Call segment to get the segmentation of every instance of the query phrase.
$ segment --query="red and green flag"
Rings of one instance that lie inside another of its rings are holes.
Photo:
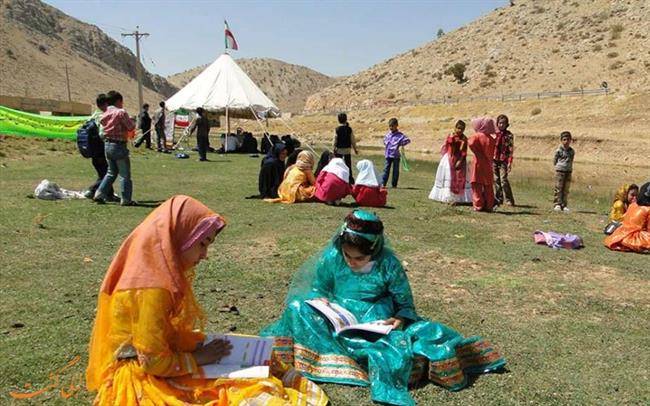
[[[233,35],[228,26],[227,21],[224,20],[225,28],[225,48],[227,49],[238,50],[238,45]]]

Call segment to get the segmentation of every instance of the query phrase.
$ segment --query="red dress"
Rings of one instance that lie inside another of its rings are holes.
[[[465,188],[466,180],[466,167],[467,145],[467,139],[464,134],[459,136],[452,134],[447,137],[445,144],[445,151],[448,155],[451,175],[451,183],[450,188],[451,192],[457,195],[461,194]],[[461,164],[457,170],[456,165],[460,160]]]
[[[380,187],[374,187],[362,185],[355,185],[352,190],[352,194],[356,202],[359,206],[372,207],[385,207],[387,200],[387,189]]]
[[[478,211],[492,211],[494,205],[493,174],[493,159],[495,147],[495,141],[491,136],[480,132],[473,135],[469,140],[468,144],[475,156],[473,163],[473,169],[471,179],[473,202],[474,209]]]
[[[334,174],[329,172],[321,171],[316,180],[316,188],[315,197],[322,202],[331,202],[342,199],[352,193],[351,188],[348,182],[341,179]]]

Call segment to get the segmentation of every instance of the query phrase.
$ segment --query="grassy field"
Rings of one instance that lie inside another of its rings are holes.
[[[613,191],[620,183],[647,179],[648,167],[606,166],[577,163],[570,198],[571,214],[551,212],[553,172],[545,156],[538,160],[517,161],[512,178],[515,195],[520,207],[506,208],[494,214],[476,214],[467,207],[451,207],[427,200],[437,166],[430,158],[411,162],[411,171],[402,175],[399,189],[389,191],[389,208],[378,209],[395,250],[406,265],[420,315],[446,323],[466,334],[481,334],[496,343],[508,360],[507,373],[482,376],[470,388],[454,394],[430,384],[411,392],[419,404],[648,404],[650,400],[649,378],[650,274],[647,256],[609,252],[602,245],[602,230]],[[132,154],[135,199],[146,203],[146,207],[99,206],[87,201],[40,201],[29,197],[37,183],[45,177],[68,189],[82,189],[93,180],[90,162],[81,158],[70,142],[0,139],[0,265],[0,357],[2,361],[0,404],[12,403],[8,393],[30,382],[37,389],[49,384],[48,374],[79,354],[83,359],[61,376],[66,385],[85,371],[87,344],[95,310],[97,292],[107,266],[122,240],[151,210],[155,203],[179,193],[192,195],[226,217],[229,224],[198,269],[195,290],[209,317],[208,329],[254,334],[280,314],[289,279],[298,265],[325,244],[350,208],[318,204],[276,205],[243,198],[256,193],[259,159],[211,154],[211,163],[175,159],[171,156],[138,151]],[[576,251],[558,251],[533,244],[532,233],[538,229],[580,234],[587,247]],[[368,389],[323,384],[334,405],[370,405]],[[53,390],[31,402],[65,403]],[[83,391],[66,403],[88,404],[93,396]],[[217,312],[224,305],[237,305],[240,315]],[[382,164],[380,155],[369,155],[378,165]]]

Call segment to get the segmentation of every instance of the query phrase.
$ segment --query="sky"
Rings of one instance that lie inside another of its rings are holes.
[[[134,31],[137,26],[151,35],[141,41],[141,57],[146,68],[151,72],[166,76],[214,61],[224,50],[224,18],[228,22],[241,50],[229,52],[236,58],[267,57],[305,66],[331,76],[350,75],[435,39],[439,29],[450,32],[506,4],[508,0],[339,1],[332,0],[312,1],[267,0],[263,1],[243,0],[238,1],[194,0],[183,1],[123,0],[45,0],[45,2],[84,22],[96,25],[121,44],[135,51],[134,37],[121,38],[121,34]]]

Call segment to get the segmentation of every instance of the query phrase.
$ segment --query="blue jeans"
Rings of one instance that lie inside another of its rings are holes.
[[[105,152],[108,163],[108,171],[96,192],[95,197],[106,199],[109,191],[119,174],[120,178],[121,192],[121,202],[126,203],[130,202],[132,198],[132,186],[130,164],[129,151],[125,143],[119,143],[105,142]]]
[[[399,177],[400,157],[390,158],[386,157],[386,159],[383,173],[382,182],[383,186],[386,186],[388,181],[391,166],[393,166],[392,185],[392,187],[397,187]]]

